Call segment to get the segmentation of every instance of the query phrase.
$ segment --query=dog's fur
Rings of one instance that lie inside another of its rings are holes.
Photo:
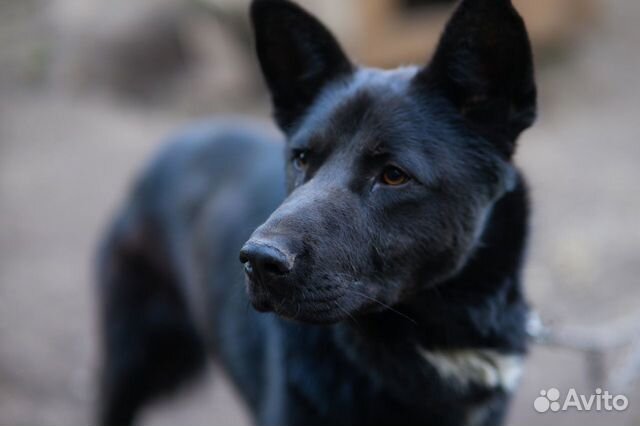
[[[209,351],[232,379],[258,425],[281,426],[344,425],[498,425],[503,422],[511,392],[517,384],[526,345],[527,307],[521,287],[520,273],[527,228],[528,202],[524,181],[512,162],[517,137],[535,120],[536,96],[531,51],[525,27],[509,0],[463,0],[452,17],[429,66],[385,71],[354,66],[325,27],[296,5],[284,0],[258,0],[251,5],[257,52],[273,101],[276,120],[288,140],[285,147],[267,130],[242,124],[214,123],[197,125],[176,137],[143,174],[102,247],[99,270],[104,352],[100,422],[104,426],[131,425],[143,404],[180,386],[202,369]],[[286,168],[280,156],[285,149]]]

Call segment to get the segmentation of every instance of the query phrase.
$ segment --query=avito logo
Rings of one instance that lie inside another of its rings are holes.
[[[614,395],[599,388],[591,395],[578,394],[576,390],[572,388],[568,391],[564,399],[562,400],[560,391],[554,387],[549,389],[540,391],[540,396],[536,398],[533,405],[535,410],[539,413],[565,411],[572,409],[579,411],[623,411],[627,409],[629,404],[628,398],[623,395]]]

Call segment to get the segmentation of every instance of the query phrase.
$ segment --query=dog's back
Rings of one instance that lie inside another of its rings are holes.
[[[273,129],[245,121],[225,120],[194,125],[172,138],[139,177],[101,247],[98,263],[99,293],[104,354],[102,377],[102,392],[101,422],[107,426],[130,424],[139,407],[151,399],[173,391],[203,368],[214,337],[218,334],[210,324],[235,325],[219,319],[226,309],[246,310],[242,286],[228,286],[242,281],[237,265],[238,250],[256,227],[266,219],[284,197],[284,185],[272,185],[283,180],[281,162],[282,145]],[[206,274],[210,288],[201,288],[202,274]],[[249,336],[252,330],[245,330],[244,335]]]

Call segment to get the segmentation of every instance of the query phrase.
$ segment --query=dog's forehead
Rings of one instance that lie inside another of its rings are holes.
[[[413,77],[418,72],[418,67],[406,67],[392,70],[386,70],[367,68],[361,68],[346,79],[335,83],[326,88],[301,122],[296,132],[291,136],[292,145],[302,145],[307,144],[309,140],[325,140],[333,143],[341,139],[348,139],[356,133],[365,130],[371,132],[384,130],[383,122],[394,113],[400,113],[403,104],[407,102],[407,92]],[[360,140],[364,141],[368,138],[364,137]]]
[[[374,68],[359,68],[353,75],[350,82],[350,88],[355,91],[367,87],[382,87],[386,89],[399,92],[403,91],[418,72],[419,68],[415,66],[408,66],[390,70],[386,70]]]

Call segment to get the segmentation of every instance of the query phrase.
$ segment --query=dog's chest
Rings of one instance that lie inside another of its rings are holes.
[[[313,408],[319,417],[328,422],[349,420],[349,424],[430,424],[428,419],[439,419],[434,423],[440,426],[453,425],[478,425],[487,424],[487,418],[493,414],[497,402],[493,395],[507,395],[516,385],[520,374],[521,357],[484,350],[448,351],[427,351],[414,344],[386,351],[382,348],[372,349],[346,343],[341,339],[319,335],[307,335],[308,342],[298,341],[294,353],[290,352],[286,364],[288,393]],[[398,413],[402,413],[402,419],[398,419]]]

